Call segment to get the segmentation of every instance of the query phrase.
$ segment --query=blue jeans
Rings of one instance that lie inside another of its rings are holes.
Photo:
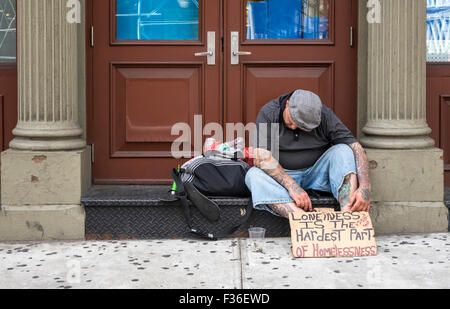
[[[332,147],[326,151],[312,167],[300,170],[285,170],[287,174],[291,176],[304,190],[314,190],[332,193],[337,200],[339,191],[344,181],[345,177],[351,174],[357,174],[354,155],[352,150],[348,145],[340,144]],[[285,188],[259,168],[253,167],[248,172],[245,179],[246,184],[252,194],[253,204],[255,209],[268,211],[276,215],[278,215],[267,206],[269,204],[282,204],[294,202]]]

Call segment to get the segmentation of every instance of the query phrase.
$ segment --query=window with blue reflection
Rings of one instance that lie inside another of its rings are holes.
[[[0,62],[16,62],[16,21],[15,0],[0,0]]]
[[[450,0],[427,0],[427,62],[450,62]]]
[[[199,22],[198,18],[199,12],[199,5],[198,0],[116,0],[116,31],[118,40],[198,40],[198,30]]]
[[[247,33],[247,39],[255,40],[268,39],[328,39],[329,24],[328,20],[329,12],[329,0],[248,0],[246,7]]]

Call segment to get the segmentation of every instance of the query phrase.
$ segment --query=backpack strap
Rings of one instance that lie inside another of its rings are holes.
[[[215,241],[221,238],[224,238],[233,234],[246,224],[251,215],[253,208],[253,203],[251,197],[248,203],[246,209],[246,214],[242,220],[241,224],[235,226],[229,229],[225,232],[216,234],[203,231],[192,226],[192,221],[189,204],[184,186],[182,181],[177,170],[173,168],[172,172],[172,176],[178,188],[177,193],[178,198],[179,196],[180,203],[183,209],[183,213],[190,232],[202,238],[213,240]]]
[[[214,235],[216,239],[224,238],[232,235],[238,231],[246,225],[252,213],[253,209],[253,203],[251,197],[246,207],[246,213],[244,217],[243,218],[241,223],[231,228],[225,232],[223,233],[219,233]]]

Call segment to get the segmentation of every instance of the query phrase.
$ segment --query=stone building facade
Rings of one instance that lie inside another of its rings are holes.
[[[0,240],[63,239],[84,239],[85,214],[80,198],[91,185],[91,146],[86,144],[86,78],[86,50],[89,40],[86,36],[86,3],[81,2],[81,23],[68,23],[66,1],[38,0],[17,0],[18,123],[13,132],[14,138],[1,157],[1,189],[2,209],[0,213]],[[358,128],[360,141],[366,147],[370,162],[372,185],[372,206],[371,214],[377,233],[435,232],[448,231],[448,211],[444,204],[443,151],[434,147],[426,117],[426,0],[381,1],[381,23],[367,23],[367,1],[360,0],[358,24]]]

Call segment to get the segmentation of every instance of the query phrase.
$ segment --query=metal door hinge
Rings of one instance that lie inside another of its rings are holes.
[[[91,26],[90,33],[90,46],[93,47],[94,47],[94,28],[95,27]]]

